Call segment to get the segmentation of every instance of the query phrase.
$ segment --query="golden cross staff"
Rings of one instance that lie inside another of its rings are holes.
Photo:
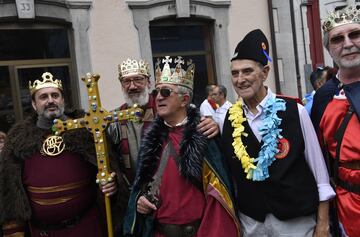
[[[99,94],[98,85],[99,75],[87,73],[85,77],[81,78],[86,84],[88,93],[89,109],[90,109],[83,118],[71,120],[62,121],[58,119],[54,121],[55,136],[67,130],[82,128],[87,128],[93,135],[95,144],[98,170],[96,182],[103,185],[114,180],[111,174],[108,153],[108,148],[106,140],[106,129],[110,123],[116,122],[122,120],[126,120],[139,121],[143,115],[143,110],[135,105],[134,107],[129,109],[111,112],[108,112],[102,108]],[[113,237],[112,221],[110,200],[109,197],[105,196],[106,215],[107,221],[108,236]]]

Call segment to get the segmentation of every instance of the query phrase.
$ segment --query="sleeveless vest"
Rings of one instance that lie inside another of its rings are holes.
[[[270,177],[263,181],[254,181],[248,180],[239,160],[234,153],[232,133],[233,129],[227,115],[224,123],[223,140],[224,151],[236,188],[236,199],[238,209],[244,214],[258,221],[263,222],[267,214],[271,213],[281,220],[285,220],[314,213],[317,209],[319,203],[317,185],[314,177],[305,159],[304,152],[305,146],[296,102],[292,99],[284,97],[286,104],[286,111],[282,111],[278,112],[278,116],[283,120],[279,128],[282,129],[281,135],[288,141],[288,153],[282,156],[278,153],[279,159],[275,160],[269,168]],[[247,122],[243,124],[248,137],[241,137],[249,156],[257,158],[262,144],[258,141]]]

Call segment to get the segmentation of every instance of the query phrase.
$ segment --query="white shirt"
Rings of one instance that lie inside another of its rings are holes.
[[[309,116],[303,105],[297,104],[300,119],[300,123],[305,145],[305,150],[304,152],[306,161],[310,169],[314,176],[316,181],[319,194],[319,201],[325,201],[330,199],[335,196],[335,192],[330,185],[329,180],[327,169],[321,149],[313,126]],[[256,108],[258,112],[257,114],[253,114],[248,108],[245,104],[243,106],[246,118],[254,134],[260,142],[262,137],[259,133],[259,128],[262,124],[262,120],[260,118],[267,100],[270,98],[276,97],[274,93],[268,88],[267,94],[263,100],[258,104]]]
[[[220,131],[222,135],[222,133],[224,121],[225,118],[228,110],[232,105],[232,103],[228,101],[227,100],[224,104],[217,109],[216,110],[213,116],[214,121],[219,125]]]
[[[207,99],[205,99],[200,106],[200,112],[201,116],[209,116],[213,117],[213,116],[215,112],[215,111],[210,104]]]

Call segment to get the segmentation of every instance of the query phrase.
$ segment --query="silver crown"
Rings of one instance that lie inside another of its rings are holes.
[[[332,11],[327,15],[323,21],[322,28],[324,32],[327,32],[338,26],[353,23],[360,23],[360,10],[356,9],[356,5],[351,5],[337,11]]]

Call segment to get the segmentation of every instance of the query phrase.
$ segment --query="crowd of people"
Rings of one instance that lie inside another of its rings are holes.
[[[95,180],[102,171],[97,168],[99,156],[94,147],[99,142],[85,127],[66,131],[60,135],[53,132],[53,119],[65,121],[83,118],[83,110],[65,108],[64,91],[61,80],[47,72],[28,85],[34,114],[14,125],[6,135],[0,131],[0,222],[4,236],[68,236],[106,236],[106,220],[104,208],[104,196],[109,197],[112,209],[112,227],[115,236],[198,237],[242,236],[246,237],[271,236],[323,237],[327,236],[360,237],[360,146],[355,137],[360,130],[360,13],[353,5],[329,14],[323,24],[324,44],[337,67],[337,72],[328,67],[315,69],[309,78],[314,90],[304,98],[305,107],[296,98],[275,94],[265,83],[271,69],[268,39],[260,29],[252,30],[238,43],[230,60],[230,67],[232,88],[221,85],[209,85],[206,89],[207,97],[198,108],[192,104],[195,68],[195,62],[189,61],[184,68],[181,56],[172,61],[168,55],[155,66],[155,78],[151,79],[150,66],[145,60],[127,59],[119,65],[119,81],[126,102],[112,112],[129,109],[136,104],[144,111],[140,121],[124,120],[111,123],[105,132],[109,147],[111,178],[97,184]],[[239,98],[233,104],[227,100],[227,89],[233,89]]]

